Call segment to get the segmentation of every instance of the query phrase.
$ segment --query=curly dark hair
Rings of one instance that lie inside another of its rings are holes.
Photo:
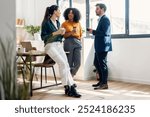
[[[64,11],[63,15],[65,19],[66,20],[70,19],[68,17],[68,15],[72,9],[72,13],[74,14],[74,18],[73,21],[75,22],[79,22],[80,18],[81,20],[81,15],[79,10],[75,8],[68,8]]]

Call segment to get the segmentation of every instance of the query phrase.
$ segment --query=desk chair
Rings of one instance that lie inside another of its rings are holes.
[[[45,81],[47,84],[47,68],[52,68],[55,81],[56,85],[58,84],[57,81],[55,72],[54,68],[55,62],[52,58],[47,55],[46,55],[43,63],[37,63],[33,64],[33,75],[34,77],[35,67],[40,67],[41,68],[41,77],[40,82],[41,84],[40,85],[42,89],[42,76],[43,70],[42,69],[45,68]]]

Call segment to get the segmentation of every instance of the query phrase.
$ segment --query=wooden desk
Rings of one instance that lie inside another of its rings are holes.
[[[30,94],[32,97],[33,94],[32,89],[33,91],[32,86],[33,77],[31,76],[33,76],[32,72],[33,74],[32,67],[32,57],[35,56],[44,56],[47,54],[45,52],[39,51],[31,51],[27,52],[17,52],[17,58],[18,56],[17,60],[20,56],[21,58],[22,59],[24,64],[26,65],[30,72],[30,79],[29,77],[30,85]],[[29,68],[28,65],[25,60],[24,57],[29,57]]]

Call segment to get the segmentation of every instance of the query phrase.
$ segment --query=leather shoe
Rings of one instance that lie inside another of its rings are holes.
[[[99,81],[97,84],[93,84],[92,87],[96,87],[100,86],[100,85]]]
[[[107,84],[104,84],[100,85],[94,88],[94,90],[100,89],[100,90],[104,89],[108,89],[108,85]]]

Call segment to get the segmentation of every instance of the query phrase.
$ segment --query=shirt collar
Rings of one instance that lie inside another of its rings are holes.
[[[58,29],[57,24],[57,22],[52,20],[51,18],[51,20],[56,29]]]
[[[99,22],[101,18],[101,16],[99,16],[98,21]]]
[[[98,22],[99,22],[104,15],[100,16],[99,15]]]

